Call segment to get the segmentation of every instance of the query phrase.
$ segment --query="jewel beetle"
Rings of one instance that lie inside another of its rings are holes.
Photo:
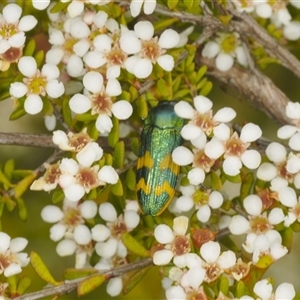
[[[179,167],[172,159],[172,153],[174,149],[182,144],[182,138],[180,134],[182,128],[184,124],[184,120],[175,114],[174,107],[176,101],[162,101],[150,111],[144,123],[144,127],[141,134],[141,145],[138,157],[136,177],[136,187],[137,197],[141,208],[144,214],[155,216],[161,214],[166,208],[172,199],[175,193],[175,189],[178,179]]]

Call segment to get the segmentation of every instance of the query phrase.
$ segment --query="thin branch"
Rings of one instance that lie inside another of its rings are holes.
[[[62,285],[50,287],[48,287],[40,291],[35,292],[24,295],[14,298],[14,300],[31,300],[40,299],[52,295],[60,295],[68,293],[76,289],[79,284],[90,277],[94,276],[95,274],[91,276],[77,279],[70,281],[65,281]],[[131,264],[121,266],[109,271],[99,271],[98,274],[102,274],[108,279],[115,277],[121,276],[124,274],[137,270],[153,265],[152,258],[148,258],[139,261],[130,263]]]
[[[278,88],[275,85],[267,76],[258,71],[254,73],[248,69],[244,69],[236,65],[234,65],[228,72],[223,72],[217,69],[214,62],[214,59],[203,58],[200,53],[197,56],[197,62],[199,66],[204,65],[208,66],[208,74],[212,76],[228,91],[228,87],[234,90],[244,97],[245,99],[249,101],[258,109],[264,112],[272,119],[281,124],[289,124],[290,122],[285,113],[285,108],[290,99]]]

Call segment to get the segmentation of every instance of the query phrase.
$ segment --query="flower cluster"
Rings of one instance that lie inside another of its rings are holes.
[[[122,232],[129,232],[138,226],[140,219],[138,212],[138,206],[136,201],[128,201],[123,213],[118,216],[116,211],[112,204],[107,202],[100,204],[99,209],[93,200],[87,200],[81,203],[77,203],[71,202],[65,199],[62,209],[54,205],[49,205],[44,208],[41,213],[42,219],[46,222],[51,223],[55,223],[50,229],[50,237],[53,241],[58,242],[56,249],[59,256],[68,256],[76,254],[75,268],[91,267],[89,260],[94,250],[99,257],[99,261],[93,268],[104,271],[108,271],[112,268],[126,263],[127,250],[121,240],[121,236]],[[108,282],[107,291],[111,296],[115,296],[119,294],[122,288],[122,277],[117,277]],[[97,216],[97,211],[104,222],[96,224],[91,229],[86,220],[92,220]]]
[[[29,258],[27,253],[21,252],[28,244],[28,240],[20,237],[12,239],[9,235],[1,231],[0,234],[0,274],[4,274],[5,278],[6,277],[12,276],[21,272],[23,267],[27,266],[29,262]]]
[[[62,189],[67,200],[75,202],[79,201],[85,194],[98,187],[107,184],[117,184],[119,177],[116,171],[112,166],[104,165],[101,169],[98,164],[91,165],[102,158],[103,152],[101,147],[89,137],[85,130],[83,132],[75,134],[69,132],[68,136],[62,131],[55,131],[53,135],[53,142],[59,146],[63,150],[75,152],[76,154],[76,160],[72,158],[65,158],[52,165],[47,164],[44,176],[34,181],[30,188],[33,190],[39,190],[50,191],[54,189],[59,185]]]
[[[22,56],[22,50],[24,46],[26,38],[25,32],[32,30],[37,24],[37,20],[34,16],[30,15],[25,16],[21,17],[22,13],[22,8],[18,5],[14,3],[10,3],[3,8],[0,17],[1,21],[0,28],[0,70],[4,71],[8,70],[11,64],[17,62]]]

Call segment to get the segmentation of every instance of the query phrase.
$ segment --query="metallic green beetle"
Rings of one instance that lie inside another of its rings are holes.
[[[184,120],[177,116],[174,111],[174,106],[177,102],[162,101],[154,108],[150,112],[145,120],[145,124],[141,136],[141,146],[137,163],[136,184],[137,195],[142,211],[147,215],[149,214],[154,216],[158,215],[164,211],[175,194],[175,188],[178,180],[179,166],[172,161],[172,153],[174,149],[182,144],[182,139],[180,132],[184,124]]]

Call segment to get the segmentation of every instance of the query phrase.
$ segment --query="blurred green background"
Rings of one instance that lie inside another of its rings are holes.
[[[25,251],[28,253],[33,250],[40,255],[54,276],[56,280],[61,280],[64,269],[74,266],[74,257],[61,258],[57,255],[55,250],[56,244],[49,239],[49,229],[52,224],[47,224],[42,221],[40,215],[42,208],[46,205],[51,204],[51,200],[48,194],[44,192],[28,192],[24,197],[28,210],[28,222],[22,222],[18,216],[17,209],[10,214],[6,209],[2,217],[2,230],[14,237],[28,237],[29,243]],[[278,126],[263,113],[256,110],[251,107],[246,100],[237,100],[234,95],[230,96],[221,91],[215,83],[212,93],[208,96],[214,103],[214,113],[220,108],[225,106],[229,106],[235,109],[238,115],[234,121],[242,125],[246,122],[253,122],[259,124],[263,131],[264,136],[271,139],[276,138],[276,133]],[[53,150],[29,147],[11,146],[6,146],[0,145],[0,164],[2,164],[8,159],[13,158],[18,169],[35,168],[44,162],[46,158],[50,156]],[[276,286],[282,282],[290,282],[294,284],[297,289],[300,289],[300,271],[297,266],[300,259],[300,238],[295,234],[294,244],[291,253],[283,258],[270,268],[266,276],[274,276]],[[13,102],[10,100],[0,102],[0,132],[47,133],[42,116],[26,116],[14,122],[9,121],[9,116],[12,110]],[[143,281],[129,294],[123,297],[118,295],[117,299],[164,299],[164,292],[162,291],[160,278],[158,274],[158,268],[152,268]],[[297,101],[300,95],[299,86],[299,80],[290,73],[281,67],[277,66],[271,66],[265,72],[271,77],[278,87],[282,89],[292,101]],[[36,291],[41,289],[46,285],[35,273],[31,266],[27,266],[22,274],[27,275],[33,280],[30,291]],[[91,293],[85,296],[84,299],[110,299],[105,290],[105,284]],[[60,299],[76,299],[76,292],[70,294],[61,296]]]

